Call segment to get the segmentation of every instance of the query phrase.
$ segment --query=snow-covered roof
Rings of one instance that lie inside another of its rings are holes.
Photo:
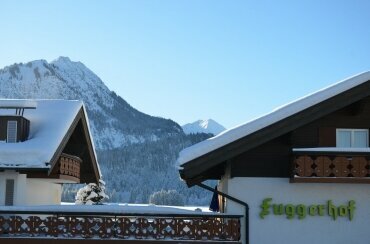
[[[10,143],[0,142],[0,166],[14,168],[12,167],[31,168],[50,168],[48,164],[57,150],[67,132],[81,108],[83,108],[83,104],[81,101],[71,100],[18,100],[0,99],[0,115],[15,115],[14,110],[2,109],[3,105],[12,104],[33,104],[36,109],[25,109],[23,116],[30,121],[30,131],[28,140],[16,143]]]
[[[302,111],[310,107],[326,100],[370,80],[370,71],[368,71],[343,80],[323,89],[296,100],[283,106],[277,108],[271,112],[262,116],[230,129],[223,132],[216,136],[189,147],[181,151],[178,158],[177,163],[180,166],[188,162],[200,157],[226,145],[251,134],[290,116]]]
[[[8,99],[6,100],[1,100],[0,104],[0,108],[36,108],[37,106],[37,102],[34,100],[26,100]]]

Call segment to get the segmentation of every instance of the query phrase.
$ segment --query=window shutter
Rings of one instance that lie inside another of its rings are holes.
[[[7,179],[6,182],[5,200],[5,204],[6,206],[10,206],[14,205],[14,179]]]
[[[17,121],[8,121],[7,126],[7,142],[10,143],[16,143],[17,141]]]

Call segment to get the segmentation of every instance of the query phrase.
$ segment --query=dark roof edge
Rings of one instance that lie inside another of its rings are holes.
[[[79,111],[76,115],[74,119],[63,138],[57,149],[54,153],[50,161],[50,162],[51,168],[50,166],[49,174],[51,173],[59,158],[69,139],[76,127],[78,123],[81,118],[81,114],[82,106]]]
[[[57,162],[69,140],[73,132],[76,128],[79,121],[81,120],[84,129],[84,133],[86,137],[86,141],[88,142],[89,153],[92,161],[95,177],[96,183],[98,183],[101,177],[99,169],[99,167],[97,164],[97,160],[96,156],[95,151],[93,148],[92,143],[91,136],[87,127],[88,127],[87,118],[82,105],[79,111],[71,124],[57,149],[54,154],[50,162],[51,167],[50,168],[48,172],[49,176],[51,174]]]
[[[96,182],[97,184],[102,177],[101,172],[99,166],[97,157],[94,144],[92,138],[92,134],[91,136],[89,125],[87,116],[86,111],[83,104],[82,110],[81,108],[82,114],[82,119],[83,117],[82,124],[83,128],[85,132],[86,139],[88,146],[90,156],[92,160],[93,168],[96,180]]]
[[[331,113],[360,100],[370,95],[370,83],[368,79],[362,83],[325,100],[301,111],[254,132],[248,135],[216,149],[187,162],[181,165],[180,174],[181,178],[186,181],[199,178],[202,173],[235,156],[247,150],[251,149],[277,137],[282,135]],[[345,99],[342,99],[344,95],[345,93]]]
[[[51,168],[47,167],[6,167],[0,166],[0,171],[10,170],[21,171],[47,171]]]

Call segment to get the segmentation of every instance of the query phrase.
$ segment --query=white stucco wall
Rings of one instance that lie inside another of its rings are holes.
[[[12,171],[5,171],[0,173],[0,205],[5,205],[5,195],[6,179],[15,179],[14,200],[14,205],[39,205],[56,204],[60,204],[61,200],[61,195],[62,189],[61,184],[57,184],[48,179],[33,179],[27,178],[25,174],[20,174],[16,172]]]
[[[226,178],[222,179],[228,183],[221,182],[227,189],[228,194],[248,203],[250,208],[250,239],[250,243],[264,243],[285,244],[289,243],[314,244],[319,244],[323,243],[328,244],[356,244],[369,243],[370,237],[370,186],[366,184],[343,184],[329,183],[325,184],[313,183],[289,183],[289,179],[267,178],[245,178],[237,177],[232,179]],[[272,206],[270,209],[270,214],[262,220],[259,215],[261,211],[260,205],[265,198],[272,198],[271,204],[304,204],[307,206],[314,204],[323,204],[326,208],[328,200],[332,200],[333,204],[337,206],[342,205],[348,205],[349,200],[355,200],[355,206],[354,217],[351,222],[348,217],[338,217],[335,221],[328,215],[325,208],[325,216],[309,216],[309,213],[304,219],[299,220],[297,216],[293,219],[287,219],[285,214],[279,216],[273,214]],[[226,209],[227,213],[234,214],[244,214],[245,210],[239,205],[228,200]],[[245,236],[244,218],[242,221],[243,241]]]
[[[31,179],[27,179],[27,200],[26,205],[39,205],[56,204],[60,204],[61,202],[61,198],[62,188],[61,184],[57,184],[46,181],[48,180]]]
[[[20,174],[14,171],[3,171],[5,172],[0,172],[0,205],[5,205],[5,194],[6,180],[9,179],[14,179],[14,205],[22,205],[25,201],[26,203],[26,188],[27,184],[26,183],[27,179],[25,174]]]

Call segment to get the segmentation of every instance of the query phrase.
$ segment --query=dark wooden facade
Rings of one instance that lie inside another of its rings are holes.
[[[292,173],[291,169],[292,167],[293,148],[305,148],[332,147],[336,147],[336,128],[342,128],[365,129],[370,129],[370,96],[356,103],[329,114],[321,118],[296,129],[235,157],[230,160],[231,170],[231,177],[290,177]]]
[[[293,148],[303,148],[336,147],[336,128],[361,129],[370,129],[370,80],[355,87],[305,109],[288,117],[282,119],[272,124],[242,138],[192,160],[183,165],[183,169],[180,170],[180,175],[186,182],[190,186],[194,185],[207,179],[218,179],[225,174],[226,167],[230,167],[230,177],[276,177],[291,178],[294,174],[294,159]]]
[[[83,162],[79,157],[74,156],[63,153],[60,157],[57,164],[53,169],[53,173],[49,174],[47,169],[36,169],[32,171],[27,169],[21,170],[17,170],[23,174],[27,174],[27,178],[43,178],[56,179],[67,180],[76,183],[81,183],[81,170]]]
[[[54,156],[52,162],[52,166],[57,166],[59,157],[64,153],[69,155],[73,155],[81,159],[83,163],[81,165],[81,172],[83,172],[80,179],[82,183],[89,183],[93,182],[98,183],[99,177],[98,163],[94,152],[92,139],[89,134],[87,121],[85,119],[84,109],[81,109],[73,123]],[[55,173],[56,168],[52,168],[49,174]]]
[[[8,121],[17,121],[17,142],[21,142],[27,140],[29,133],[30,125],[30,121],[25,118],[24,117],[15,115],[16,116],[0,116],[0,141],[6,141],[7,139],[7,129]]]

